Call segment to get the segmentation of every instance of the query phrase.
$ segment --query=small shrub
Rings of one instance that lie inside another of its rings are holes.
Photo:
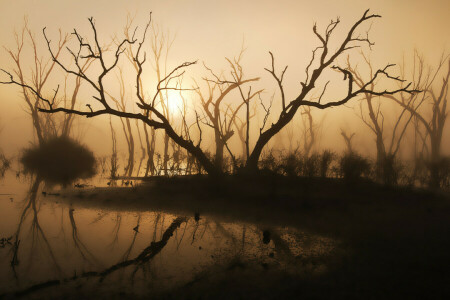
[[[449,188],[450,186],[450,157],[443,157],[445,158],[441,158],[441,161],[439,165],[439,173],[440,183],[440,187],[445,188]]]
[[[433,186],[443,188],[448,188],[450,185],[450,157],[443,157],[438,161],[434,163],[427,163],[430,174],[429,177],[430,185]],[[433,170],[435,173],[434,177],[435,176],[437,178],[433,178],[433,173],[432,175]],[[433,182],[433,180],[435,181],[437,182]]]
[[[315,153],[314,154],[302,158],[301,161],[301,175],[311,178],[313,177],[317,177],[320,171],[320,163],[321,157],[319,154]]]
[[[268,171],[277,172],[279,168],[276,157],[274,156],[273,151],[274,150],[271,150],[266,153],[263,156],[260,160],[259,163],[260,168],[263,170]]]
[[[359,180],[362,176],[369,176],[371,167],[369,160],[354,152],[350,152],[343,155],[340,160],[339,165],[340,174],[345,180],[350,181],[355,181]]]
[[[429,180],[428,169],[429,167],[425,160],[422,156],[419,156],[415,158],[414,162],[414,166],[412,174],[413,180],[413,185],[415,185],[424,186],[428,184]]]
[[[319,173],[320,171],[320,177],[324,178],[328,177],[331,165],[332,164],[335,157],[335,153],[330,150],[324,150],[321,155],[320,158],[320,168]]]
[[[291,176],[298,176],[300,173],[302,165],[301,159],[299,155],[295,152],[294,152],[282,157],[282,161],[280,166],[282,171],[284,175]]]
[[[35,174],[45,180],[52,183],[67,185],[77,179],[82,178],[88,178],[95,175],[95,158],[92,152],[84,146],[69,138],[65,137],[57,137],[48,140],[40,145],[26,149],[21,159],[23,165],[26,172]]]

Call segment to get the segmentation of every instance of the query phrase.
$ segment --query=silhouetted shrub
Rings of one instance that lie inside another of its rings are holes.
[[[343,155],[340,160],[339,165],[340,174],[345,180],[350,181],[355,181],[359,179],[364,176],[368,176],[370,173],[370,168],[371,166],[369,160],[354,152],[350,152]]]
[[[275,172],[278,172],[279,167],[277,161],[277,160],[273,153],[273,150],[270,150],[263,155],[259,162],[259,167],[263,170]]]
[[[282,157],[281,165],[280,166],[282,171],[284,175],[291,176],[297,176],[299,175],[302,168],[302,161],[300,155],[297,154],[299,153],[293,152],[292,153],[288,153],[286,156]]]
[[[301,175],[303,176],[312,178],[313,177],[317,177],[319,173],[320,169],[320,163],[321,157],[318,153],[313,153],[313,154],[309,156],[305,156],[300,160],[301,166],[300,165],[301,171]]]
[[[302,176],[311,178],[321,176],[326,177],[329,171],[334,158],[334,153],[328,150],[324,151],[322,154],[314,153],[309,156],[303,156],[298,152],[296,151],[285,154],[281,153],[279,156],[275,156],[272,150],[265,153],[262,157],[259,163],[259,167],[263,170],[285,175],[288,176]]]
[[[49,140],[38,146],[34,146],[25,150],[21,160],[26,172],[35,174],[48,182],[66,185],[80,178],[87,178],[92,177],[95,173],[95,158],[92,152],[84,146],[69,138],[65,137],[57,137]]]
[[[440,187],[445,188],[449,188],[450,186],[450,157],[445,157],[443,158],[442,158],[440,163],[439,166],[439,173],[440,183]]]
[[[415,158],[414,162],[414,166],[412,174],[413,180],[413,185],[415,185],[424,186],[428,184],[429,178],[428,172],[429,172],[428,168],[429,168],[425,160],[422,156],[419,156]]]
[[[320,158],[320,177],[324,178],[327,177],[330,170],[331,165],[335,157],[335,153],[330,150],[324,150],[321,155]]]
[[[431,162],[427,163],[428,168],[430,173],[429,178],[429,182],[430,186],[445,188],[448,188],[450,185],[450,157],[443,157],[438,161],[432,164]],[[437,178],[433,178],[433,176],[432,172],[435,172],[435,177]],[[434,179],[437,182],[433,182]]]

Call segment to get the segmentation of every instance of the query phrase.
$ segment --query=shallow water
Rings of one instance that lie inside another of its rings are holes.
[[[58,187],[51,188],[33,178],[18,178],[10,171],[0,182],[0,238],[5,238],[0,245],[0,294],[10,295],[19,292],[38,297],[58,296],[72,290],[99,291],[102,295],[126,293],[130,295],[141,295],[170,293],[203,279],[236,269],[246,269],[256,273],[274,269],[289,274],[299,274],[303,272],[310,274],[319,274],[328,270],[325,264],[309,264],[307,258],[320,258],[333,252],[338,242],[332,239],[310,234],[300,228],[284,227],[272,227],[263,223],[225,222],[207,215],[199,215],[194,211],[187,215],[176,215],[161,211],[116,211],[107,207],[99,208],[85,207],[76,201],[72,202],[50,193],[58,193]],[[106,186],[106,180],[99,178],[88,183],[97,186]]]

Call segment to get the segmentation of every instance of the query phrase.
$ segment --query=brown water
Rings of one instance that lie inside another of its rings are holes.
[[[72,290],[101,291],[102,295],[125,293],[133,295],[144,295],[171,292],[208,277],[236,269],[249,269],[255,272],[275,270],[290,274],[302,273],[319,274],[328,270],[326,265],[305,263],[305,259],[326,256],[335,249],[338,241],[315,235],[311,235],[299,228],[277,227],[241,222],[223,222],[206,215],[196,216],[194,211],[188,215],[175,215],[161,211],[116,211],[107,207],[96,209],[84,207],[79,203],[48,193],[58,193],[58,187],[52,189],[36,179],[19,177],[10,172],[0,182],[0,238],[5,238],[0,245],[0,295],[20,292],[44,283],[48,284],[46,288],[41,287],[27,294],[38,297],[57,296]],[[106,184],[106,180],[97,179],[89,183],[97,186]]]

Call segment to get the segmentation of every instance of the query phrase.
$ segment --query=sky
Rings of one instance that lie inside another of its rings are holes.
[[[77,1],[45,0],[0,0],[0,42],[5,48],[14,46],[13,31],[21,29],[25,15],[31,28],[35,33],[39,44],[43,45],[41,30],[44,26],[53,37],[59,28],[64,32],[71,32],[74,28],[83,33],[88,33],[88,17],[94,17],[100,36],[106,43],[113,35],[121,33],[128,13],[135,16],[135,23],[143,27],[150,11],[156,24],[165,31],[170,31],[176,38],[168,63],[174,65],[189,60],[198,60],[217,70],[226,68],[224,57],[232,57],[238,53],[243,42],[247,49],[245,55],[244,66],[249,75],[261,76],[268,93],[276,91],[276,85],[262,69],[271,63],[267,52],[272,50],[279,66],[289,65],[285,83],[288,98],[295,97],[300,87],[299,82],[304,79],[304,69],[311,56],[311,50],[318,45],[311,29],[315,21],[322,30],[330,20],[339,16],[342,22],[336,37],[341,38],[346,29],[368,9],[383,16],[373,22],[370,33],[371,40],[375,42],[371,56],[378,66],[400,62],[404,54],[407,58],[417,48],[431,64],[435,63],[444,50],[449,49],[450,1],[446,0],[421,1],[417,0],[318,0],[314,1],[294,0],[245,0],[214,1],[208,0],[179,0],[143,1],[137,0],[121,1],[117,0]],[[0,86],[0,146],[9,154],[29,144],[31,138],[31,122],[24,111],[19,89],[9,86]],[[326,112],[327,118],[322,130],[336,136],[334,129],[347,126],[356,132],[362,127],[353,110],[348,108]],[[107,153],[107,143],[94,143],[109,134],[105,119],[91,120],[85,126],[84,138],[94,148]],[[0,51],[0,68],[11,69],[11,61],[2,47]],[[201,69],[194,69],[190,75],[196,77],[201,76]],[[367,144],[366,149],[372,149],[369,139],[361,137],[361,141]]]

